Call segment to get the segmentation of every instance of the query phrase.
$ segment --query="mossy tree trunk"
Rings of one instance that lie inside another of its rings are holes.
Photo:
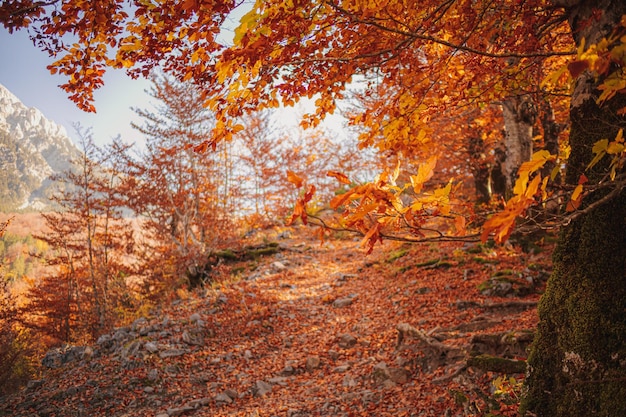
[[[602,416],[609,417],[626,416],[626,193],[622,191],[619,195],[578,218],[562,230],[554,258],[554,270],[539,306],[540,324],[528,359],[529,373],[526,382],[527,392],[522,402],[521,415],[528,416],[573,417]],[[566,176],[567,184],[576,184],[593,156],[591,149],[594,143],[602,139],[613,140],[620,128],[626,128],[626,119],[616,115],[617,110],[626,106],[626,95],[620,94],[611,102],[601,107],[596,105],[598,81],[585,71],[577,80],[572,98],[570,143],[571,153]],[[609,34],[626,12],[626,4],[623,0],[577,1],[564,0],[555,2],[567,7],[569,20],[577,45],[585,38],[585,45],[592,44]],[[585,172],[591,183],[597,182],[606,170],[606,164]],[[606,196],[607,192],[595,192],[584,200],[581,210]],[[602,15],[594,14],[594,10],[602,10]]]

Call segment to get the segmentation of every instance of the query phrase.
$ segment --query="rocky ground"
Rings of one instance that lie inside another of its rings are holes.
[[[525,351],[536,323],[536,303],[549,269],[549,251],[529,255],[510,247],[492,248],[477,244],[452,243],[411,246],[388,242],[367,256],[354,239],[333,239],[320,246],[306,231],[263,236],[277,241],[281,250],[272,256],[220,266],[222,276],[209,287],[191,292],[179,291],[177,300],[103,337],[93,346],[77,346],[49,352],[44,359],[45,374],[16,395],[0,400],[0,416],[157,416],[442,416],[513,415],[519,382],[523,377]]]

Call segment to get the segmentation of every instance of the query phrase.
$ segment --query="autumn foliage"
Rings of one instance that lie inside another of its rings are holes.
[[[156,76],[153,95],[165,105],[155,112],[137,110],[147,123],[136,128],[147,137],[146,152],[136,155],[120,150],[114,172],[116,189],[98,188],[98,197],[117,198],[140,219],[144,240],[140,250],[160,260],[155,266],[145,254],[139,271],[149,277],[148,293],[181,280],[208,282],[211,271],[205,261],[246,232],[237,226],[248,223],[250,229],[282,220],[318,225],[322,239],[332,230],[357,234],[368,254],[384,239],[411,242],[504,242],[513,237],[565,228],[555,280],[573,264],[582,283],[591,275],[603,280],[610,266],[600,265],[593,271],[583,270],[597,257],[569,246],[580,237],[584,244],[597,238],[583,225],[595,220],[608,232],[619,215],[624,186],[626,91],[626,13],[621,2],[590,3],[555,0],[503,1],[464,0],[447,2],[359,1],[346,0],[225,2],[185,1],[51,1],[11,0],[0,5],[0,21],[11,31],[28,27],[37,46],[53,56],[49,70],[67,77],[62,87],[83,110],[94,111],[93,92],[102,85],[106,68],[126,69],[131,76]],[[97,232],[100,219],[123,220],[102,201],[89,212],[77,212],[80,228],[69,216],[49,217],[57,235],[50,246],[65,248],[58,277],[67,296],[55,311],[62,311],[67,329],[70,318],[79,316],[77,288],[89,288],[79,297],[89,299],[88,329],[92,334],[104,324],[108,306],[99,302],[99,295],[107,293],[114,263],[96,261],[111,248],[118,249],[113,230],[106,227],[105,239]],[[356,140],[352,149],[376,151],[377,174],[361,176],[363,162],[320,130],[325,119],[341,109]],[[314,102],[316,108],[301,117],[298,134],[273,133],[269,117],[280,108],[293,106],[303,100]],[[87,260],[68,255],[66,234],[86,227],[87,237],[79,251]],[[560,338],[549,312],[543,312],[544,336]],[[611,248],[619,260],[622,242],[615,236]],[[597,114],[599,126],[588,125]],[[79,197],[91,199],[87,190]]]

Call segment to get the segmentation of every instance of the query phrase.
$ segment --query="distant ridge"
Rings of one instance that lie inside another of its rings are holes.
[[[0,83],[0,211],[11,211],[20,209],[44,210],[50,206],[48,198],[53,183],[48,178],[54,174],[63,172],[69,168],[72,160],[80,156],[80,152],[70,139],[64,127],[46,118],[38,109],[24,105],[19,99]]]

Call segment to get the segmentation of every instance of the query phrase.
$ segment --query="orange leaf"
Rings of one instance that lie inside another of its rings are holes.
[[[466,219],[462,216],[456,216],[455,220],[455,224],[456,234],[459,236],[464,236],[466,233]]]
[[[370,254],[373,250],[374,245],[379,238],[379,234],[380,224],[376,223],[366,234],[360,244],[362,246],[364,246],[369,245],[367,254]]]
[[[300,188],[303,184],[303,179],[293,172],[289,170],[287,172],[287,180],[293,184],[298,188]]]
[[[336,178],[339,181],[344,184],[348,184],[348,186],[351,182],[348,177],[344,174],[339,172],[333,171],[329,171],[327,174],[327,176]]]
[[[343,205],[349,200],[352,198],[353,194],[355,194],[355,190],[351,190],[347,192],[346,193],[335,196],[330,202],[330,207],[334,210]]]

